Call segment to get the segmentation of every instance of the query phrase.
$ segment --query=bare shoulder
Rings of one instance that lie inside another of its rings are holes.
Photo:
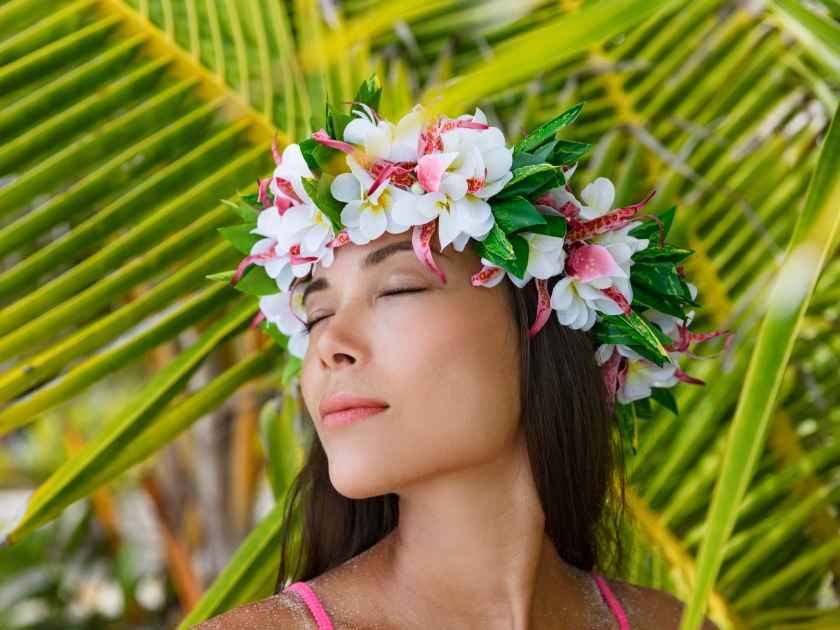
[[[610,579],[608,583],[623,605],[628,615],[631,627],[654,628],[665,630],[678,630],[684,606],[684,602],[670,593],[661,590],[639,586],[620,580]],[[720,630],[707,616],[702,623],[701,630]]]
[[[211,618],[200,624],[194,626],[194,630],[238,630],[246,628],[258,628],[268,630],[276,628],[287,630],[312,630],[313,626],[304,605],[291,593],[279,593],[264,599],[243,605]]]

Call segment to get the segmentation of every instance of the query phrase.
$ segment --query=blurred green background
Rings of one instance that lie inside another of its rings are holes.
[[[729,353],[682,366],[708,385],[676,387],[680,418],[661,413],[640,420],[639,453],[630,457],[629,570],[623,579],[671,591],[690,604],[694,626],[703,608],[723,628],[840,628],[840,325],[840,261],[836,255],[840,192],[840,132],[832,125],[840,93],[840,2],[696,0],[489,1],[269,0],[0,0],[0,529],[9,545],[0,550],[0,628],[165,628],[190,624],[273,591],[282,500],[312,430],[302,415],[294,382],[284,385],[284,350],[249,325],[257,302],[204,275],[235,266],[241,257],[215,230],[239,220],[222,201],[250,191],[274,168],[269,148],[275,132],[283,144],[302,139],[323,124],[323,103],[347,101],[374,70],[384,85],[381,114],[393,120],[418,102],[441,96],[440,105],[451,117],[480,107],[510,141],[582,100],[584,112],[562,137],[594,144],[574,177],[576,191],[600,174],[616,182],[618,206],[636,202],[654,187],[658,192],[645,211],[679,207],[669,240],[695,250],[685,266],[703,301],[695,329],[731,329],[736,335]]]

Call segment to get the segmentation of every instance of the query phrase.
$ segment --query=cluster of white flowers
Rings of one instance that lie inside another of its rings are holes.
[[[397,234],[436,220],[442,249],[451,243],[457,251],[462,251],[471,237],[482,241],[493,227],[494,219],[488,199],[500,191],[511,178],[512,150],[505,146],[505,137],[499,129],[488,125],[485,115],[478,107],[474,115],[464,115],[456,119],[439,118],[430,125],[425,123],[421,106],[416,106],[394,126],[365,105],[354,110],[354,117],[346,126],[341,140],[327,138],[323,133],[313,135],[319,142],[346,152],[348,172],[339,174],[330,184],[331,197],[344,204],[340,214],[343,234],[336,234],[331,222],[306,191],[304,179],[316,180],[297,143],[286,146],[281,156],[274,154],[277,165],[268,186],[274,198],[274,205],[260,212],[254,233],[264,237],[255,243],[243,264],[259,264],[278,285],[278,294],[261,297],[259,306],[265,318],[290,338],[289,350],[298,357],[304,354],[307,346],[301,301],[288,293],[295,278],[305,277],[316,263],[328,268],[333,263],[334,247],[347,241],[363,246],[386,232]]]
[[[386,232],[397,234],[413,229],[418,256],[443,278],[432,259],[428,243],[432,230],[417,238],[423,226],[435,226],[442,249],[450,245],[462,252],[470,238],[481,241],[487,237],[495,222],[489,199],[501,191],[512,178],[513,149],[506,146],[504,134],[489,124],[482,110],[453,119],[439,117],[428,123],[419,104],[395,124],[383,119],[367,105],[356,107],[340,138],[331,138],[322,130],[312,135],[317,142],[343,152],[348,170],[333,178],[328,191],[340,205],[340,233],[306,190],[317,190],[317,181],[298,144],[289,144],[280,156],[274,149],[276,167],[269,184],[274,203],[260,212],[254,234],[261,236],[242,265],[259,264],[277,284],[279,293],[260,297],[261,314],[289,338],[289,352],[301,358],[309,345],[300,293],[290,290],[295,279],[307,276],[315,264],[332,265],[335,247],[348,243],[365,245]],[[526,231],[516,232],[528,245],[528,261],[522,279],[482,257],[483,269],[471,279],[475,286],[496,286],[506,275],[520,289],[533,279],[542,293],[534,332],[540,329],[552,309],[561,325],[587,331],[596,323],[598,314],[617,315],[629,312],[633,297],[630,275],[633,254],[648,247],[650,240],[634,237],[629,232],[641,223],[634,220],[564,237]],[[613,207],[616,189],[610,180],[600,176],[582,189],[578,200],[568,183],[578,164],[565,171],[565,185],[544,192],[534,203],[539,213],[566,217],[571,232],[612,218],[620,210]],[[626,361],[616,399],[623,404],[649,395],[652,387],[668,387],[676,383],[677,364],[658,367],[627,346],[601,345],[595,357],[603,366],[617,351]],[[559,275],[548,297],[545,281]],[[663,315],[651,310],[649,319],[663,325],[656,317]]]

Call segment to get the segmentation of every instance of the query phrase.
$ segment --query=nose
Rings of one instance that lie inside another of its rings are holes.
[[[335,313],[319,324],[321,328],[317,339],[316,348],[322,369],[334,370],[348,367],[365,360],[368,355],[369,347],[366,338],[366,319],[360,307],[355,307],[351,304],[346,304],[337,309]]]

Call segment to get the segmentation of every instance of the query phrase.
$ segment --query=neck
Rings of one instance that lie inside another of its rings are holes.
[[[562,606],[580,601],[581,594],[592,589],[587,575],[562,560],[545,533],[545,520],[523,443],[517,449],[491,462],[436,476],[401,489],[399,493],[399,525],[381,542],[386,551],[386,566],[382,582],[387,601],[401,602],[400,607],[416,619],[432,623],[436,619],[444,619],[454,627],[457,620],[470,627],[527,629],[559,627],[569,618]]]

